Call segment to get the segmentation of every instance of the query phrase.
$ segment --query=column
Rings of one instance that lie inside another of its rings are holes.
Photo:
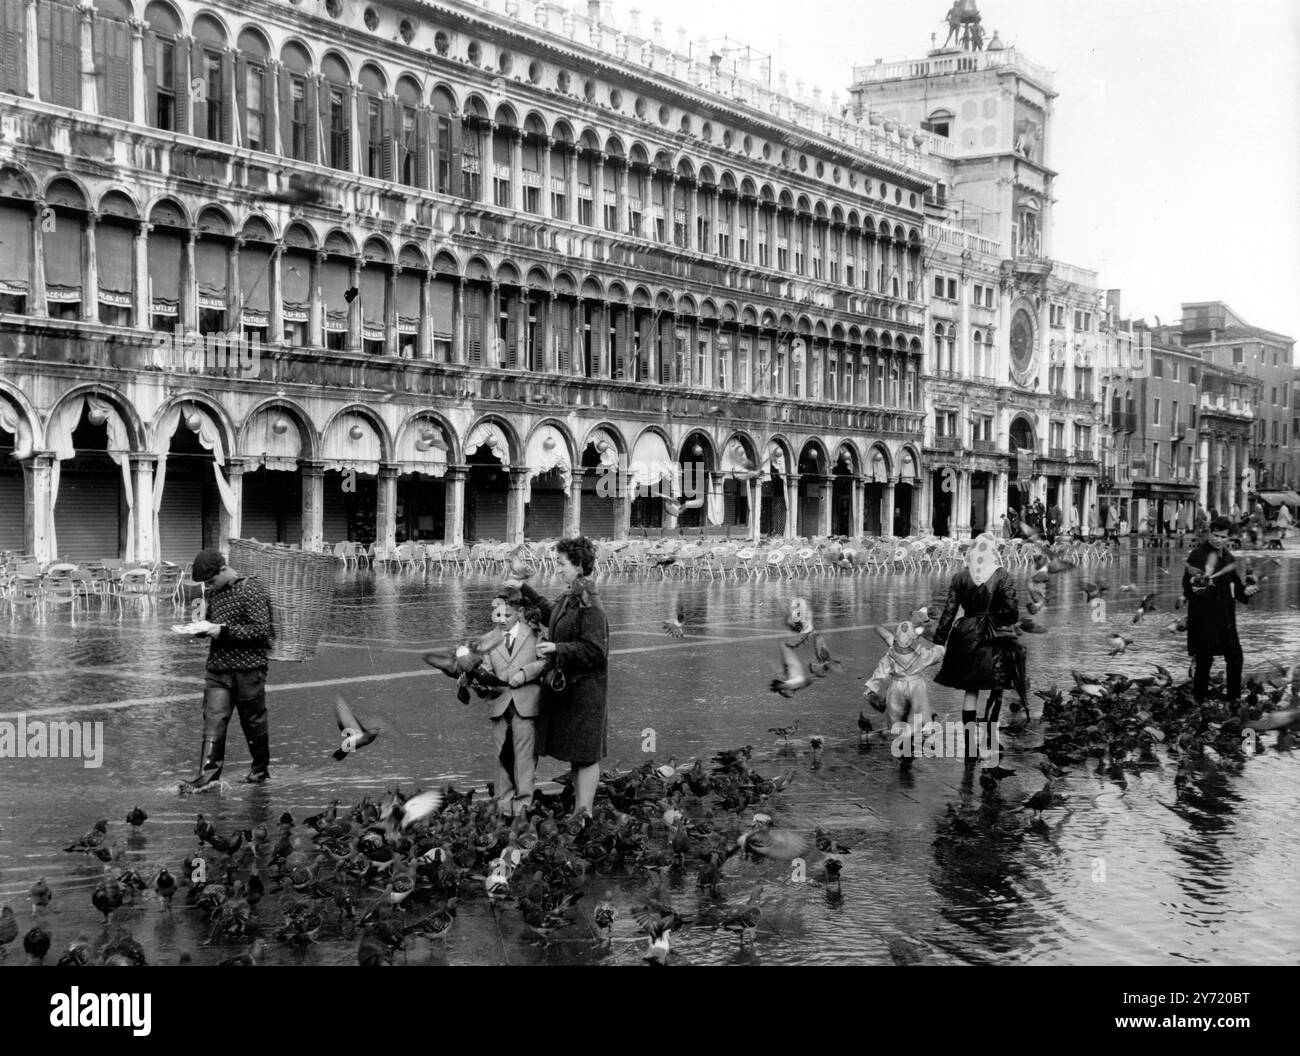
[[[129,458],[133,490],[134,536],[134,555],[139,559],[144,559],[154,554],[153,523],[153,482],[157,456],[145,454],[132,454]]]
[[[37,317],[45,317],[48,313],[45,280],[45,270],[42,215],[46,207],[45,199],[37,197],[34,201],[30,229],[29,285],[28,314]]]
[[[462,364],[466,363],[466,345],[464,304],[466,283],[465,278],[458,278],[453,290],[453,314],[451,359],[453,363]]]
[[[380,465],[378,473],[376,519],[376,546],[391,550],[395,545],[397,487],[398,467],[389,465]]]
[[[800,536],[799,484],[801,479],[797,473],[790,473],[783,480],[785,488],[786,508],[787,514],[784,535],[790,537]]]
[[[604,229],[604,168],[607,157],[602,151],[596,154],[593,176],[594,182],[592,191],[593,197],[593,225],[597,230]]]
[[[391,356],[398,356],[402,355],[401,336],[398,330],[397,293],[397,279],[402,270],[402,266],[395,264],[388,269],[385,285],[385,345],[386,353]],[[388,346],[391,341],[392,347]]]
[[[635,489],[627,485],[626,478],[621,476],[614,513],[614,526],[613,531],[615,540],[625,540],[629,538],[631,509]]]
[[[198,322],[197,287],[195,260],[195,247],[198,235],[197,231],[189,230],[183,243],[178,311],[178,328],[182,331],[197,330]]]
[[[579,466],[575,466],[572,470],[570,488],[566,495],[563,524],[565,537],[574,538],[581,535],[581,506],[582,484],[586,470]]]
[[[233,538],[240,538],[242,533],[242,494],[243,476],[245,467],[242,460],[228,459],[226,466],[226,475],[232,496],[233,509],[228,511],[222,506],[220,510],[217,548],[223,552],[227,552],[229,540]]]
[[[555,373],[558,363],[558,351],[555,345],[553,330],[553,322],[556,317],[556,307],[557,293],[552,289],[545,300],[541,302],[544,306],[542,314],[538,321],[537,328],[540,332],[540,348],[535,356],[539,363],[539,369],[546,373]]]
[[[677,175],[669,174],[665,182],[665,209],[666,223],[665,227],[666,241],[668,245],[674,245],[674,236],[676,201],[676,193]]]
[[[540,145],[542,154],[541,165],[541,180],[542,184],[539,203],[540,215],[547,218],[553,218],[551,185],[552,179],[552,172],[551,153],[555,145],[555,139],[547,136]]]
[[[237,237],[234,241],[227,256],[227,297],[226,330],[242,333],[243,293],[240,278],[239,262],[241,250],[245,240]]]
[[[83,0],[78,5],[79,17],[79,50],[80,110],[94,115],[99,112],[95,79],[95,59],[93,45],[93,21],[95,10],[88,0]]]
[[[468,465],[449,465],[444,475],[444,544],[451,546],[464,545],[465,485],[468,473]]]
[[[324,468],[321,462],[300,461],[300,467],[302,494],[301,503],[302,547],[304,551],[319,552],[324,544],[323,535],[323,496]]]
[[[866,481],[857,475],[851,478],[851,491],[852,497],[851,510],[850,537],[857,538],[864,534],[865,500]]]
[[[1224,505],[1219,511],[1224,514],[1229,514],[1234,504],[1239,505],[1237,483],[1239,474],[1238,453],[1238,444],[1233,440],[1227,444],[1227,455],[1228,469],[1226,485],[1227,496]]]
[[[140,18],[130,18],[129,23],[131,31],[132,99],[132,120],[135,125],[148,125],[144,59],[143,36],[145,24]]]
[[[53,526],[53,510],[51,504],[51,474],[54,460],[52,452],[42,452],[22,462],[24,483],[24,547],[27,553],[34,555],[38,561],[52,561],[58,556],[51,549],[51,530]]]
[[[760,482],[756,479],[742,478],[748,498],[748,507],[747,534],[750,541],[756,544],[760,540],[761,514],[761,489]]]
[[[266,152],[282,156],[286,153],[283,146],[280,127],[280,110],[279,87],[283,63],[275,59],[269,59],[266,64],[267,74],[265,90],[269,93],[269,111],[270,129],[264,129],[264,148]]]
[[[506,543],[522,543],[524,536],[524,516],[527,493],[526,489],[527,469],[520,467],[510,467],[507,506]]]
[[[497,368],[506,366],[504,346],[498,346],[501,308],[499,283],[493,281],[491,285],[488,303],[488,318],[485,322],[483,339],[486,346],[484,353],[484,361]]]
[[[593,315],[593,337],[594,355],[597,361],[595,366],[596,376],[603,379],[611,378],[613,374],[613,351],[610,345],[610,328],[611,310],[609,301],[602,300]]]
[[[833,476],[822,476],[820,480],[820,492],[817,535],[823,538],[829,537],[832,533]]]
[[[574,303],[573,325],[570,329],[569,339],[571,348],[570,355],[569,373],[576,377],[586,377],[585,356],[585,323],[588,301],[579,294]],[[594,320],[594,307],[593,310],[593,330],[592,337],[593,349],[595,345]]]
[[[272,249],[269,263],[268,278],[268,344],[280,345],[284,338],[282,279],[282,260],[284,245],[278,242]]]
[[[416,353],[416,359],[428,361],[433,359],[433,333],[431,313],[432,299],[432,273],[425,271],[421,280],[418,329]]]
[[[152,323],[152,307],[149,300],[148,235],[154,225],[142,221],[138,225],[133,240],[133,266],[134,270],[133,287],[134,311],[134,326],[138,328],[149,329]]]
[[[566,195],[569,205],[569,214],[568,219],[573,223],[578,223],[579,216],[578,195],[578,162],[580,150],[576,144],[566,144],[564,149],[569,153],[567,175],[567,188]]]
[[[959,539],[968,538],[970,534],[970,509],[971,475],[969,470],[959,469],[957,473],[957,487],[953,495],[953,503],[950,516],[950,526],[952,537]]]
[[[97,322],[99,317],[96,232],[100,214],[92,211],[86,214],[83,229],[81,319]],[[88,25],[88,21],[83,21],[83,25]]]
[[[530,348],[528,325],[532,310],[527,287],[521,286],[519,290],[519,307],[516,317],[516,344],[519,369],[530,370],[536,369],[535,349]]]
[[[348,84],[347,89],[348,110],[349,172],[365,175],[365,164],[363,152],[367,150],[367,144],[361,142],[358,109],[359,86],[355,84]],[[381,145],[384,151],[391,149],[391,142]],[[381,104],[387,109],[387,99]],[[396,176],[396,165],[394,165],[394,176]],[[392,135],[396,138],[396,131]]]
[[[711,189],[708,197],[710,213],[710,226],[711,232],[710,245],[703,247],[703,251],[713,255],[718,255],[718,237],[721,231],[720,192],[716,183]]]
[[[319,347],[324,345],[323,331],[324,315],[323,293],[320,284],[321,269],[326,257],[325,252],[317,251],[312,256],[309,278],[309,302],[308,339],[310,346]]]
[[[493,149],[493,133],[496,127],[494,122],[480,122],[476,123],[476,132],[479,138],[480,155],[479,160],[480,173],[479,190],[479,203],[484,204],[491,204],[494,199],[492,186],[495,175],[495,159]]]
[[[693,251],[699,250],[695,219],[697,204],[697,198],[698,184],[691,183],[686,185],[683,189],[684,221],[684,248]]]
[[[363,349],[362,326],[362,300],[360,293],[362,262],[360,258],[353,258],[350,275],[350,286],[359,292],[348,306],[348,321],[347,351],[352,352],[359,352]]]
[[[887,481],[884,487],[882,517],[882,534],[888,536],[895,536],[894,526],[896,493],[896,482],[892,479]]]
[[[615,230],[626,234],[629,230],[628,215],[628,188],[631,172],[629,163],[626,157],[616,158],[615,169],[615,193],[616,197],[615,210]]]
[[[38,48],[39,32],[36,0],[25,0],[25,47],[26,69],[26,90],[28,97],[40,101],[39,52]],[[35,553],[29,546],[29,552]]]
[[[511,207],[518,212],[523,212],[522,143],[523,131],[517,128],[512,128],[510,135],[510,163]]]
[[[997,504],[1000,474],[995,472],[986,473],[987,479],[985,501],[985,517],[986,531],[998,536],[1001,527],[1000,514]]]

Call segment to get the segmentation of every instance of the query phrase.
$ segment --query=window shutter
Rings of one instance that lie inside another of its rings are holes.
[[[290,69],[282,66],[276,87],[279,95],[279,109],[280,137],[283,155],[287,157],[293,157],[291,78]]]
[[[357,109],[358,119],[358,138],[360,153],[360,161],[358,168],[362,175],[372,175],[368,172],[370,143],[370,101],[372,97],[369,93],[362,92],[359,96]]]
[[[117,20],[102,19],[110,28],[110,81],[111,115],[129,121],[132,117],[132,88],[131,29],[126,23]]]
[[[468,331],[467,350],[467,361],[469,365],[480,365],[482,360],[483,330],[483,294],[475,292],[472,303],[473,310],[467,314]]]
[[[59,61],[58,50],[55,44],[53,29],[56,8],[50,3],[37,5],[38,25],[38,78],[40,98],[44,101],[55,101],[55,65]]]
[[[26,93],[25,12],[23,0],[0,0],[0,91],[21,95]]]
[[[234,128],[235,94],[235,63],[234,54],[227,50],[222,53],[221,60],[222,86],[222,126],[221,131],[222,141],[229,144],[235,143],[233,132]],[[238,67],[242,71],[244,67],[242,57]]]
[[[142,43],[144,55],[145,101],[145,120],[147,125],[156,127],[157,114],[156,95],[157,91],[156,50],[156,37],[151,29],[145,28]]]
[[[247,100],[248,62],[243,53],[236,53],[234,64],[233,103],[238,120],[234,127],[239,129],[239,146],[247,147],[249,143],[249,124],[247,110]],[[265,152],[268,128],[263,119],[263,140],[259,148]],[[265,96],[270,87],[263,69],[263,103],[265,106]]]
[[[275,115],[272,104],[273,94],[279,91],[279,85],[276,73],[269,60],[261,64],[263,80],[263,136],[261,150],[267,153],[272,153],[274,149],[275,137],[275,131],[272,125],[272,120]],[[279,72],[279,83],[285,79],[285,73],[282,67]]]
[[[331,140],[330,103],[333,84],[327,79],[317,82],[317,98],[315,107],[310,108],[317,120],[317,135],[311,138],[317,146],[318,154],[317,159],[321,165],[331,166]]]
[[[191,41],[189,51],[190,55],[188,79],[186,83],[192,87],[192,81],[203,80],[204,102],[191,95],[192,105],[189,131],[191,135],[205,136],[207,129],[208,105],[206,101],[207,81],[206,67],[204,50],[200,42],[196,39]]]
[[[180,38],[175,38],[174,43],[175,127],[177,132],[188,133],[190,129],[191,110],[190,105],[190,49],[183,46]]]
[[[430,112],[426,107],[421,107],[417,110],[416,121],[416,149],[417,153],[416,168],[416,183],[419,188],[430,189],[430,165],[429,167],[431,116]]]
[[[463,140],[463,125],[461,121],[453,117],[448,119],[450,129],[449,185],[446,189],[446,193],[457,196],[466,197],[464,190],[461,172],[461,159]]]
[[[381,102],[381,112],[383,123],[383,135],[381,141],[381,153],[382,163],[381,178],[387,181],[394,180],[394,156],[396,152],[399,125],[395,113],[395,99],[386,99]]]
[[[521,301],[517,300],[512,303],[512,310],[508,312],[506,347],[506,366],[510,369],[520,369],[518,349],[518,331],[519,313],[524,310]]]
[[[619,322],[614,328],[613,343],[614,347],[613,352],[613,376],[615,380],[624,379],[625,365],[625,352],[628,328],[628,310],[623,310],[620,314]]]
[[[308,73],[305,77],[305,106],[306,128],[305,138],[306,144],[306,160],[310,162],[324,162],[320,155],[320,118],[318,98],[320,85],[315,76]]]

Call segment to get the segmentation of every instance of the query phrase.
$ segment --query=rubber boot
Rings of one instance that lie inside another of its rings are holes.
[[[244,779],[244,783],[255,784],[264,783],[270,779],[269,770],[269,734],[263,723],[263,728],[253,734],[249,741],[251,760],[250,770]]]
[[[201,751],[201,761],[198,775],[193,780],[182,783],[182,790],[192,792],[203,788],[219,779],[224,765],[224,745],[213,738],[205,737]]]
[[[976,731],[977,712],[973,709],[969,710],[963,709],[961,715],[964,734],[964,766],[973,767],[978,761],[978,744]]]

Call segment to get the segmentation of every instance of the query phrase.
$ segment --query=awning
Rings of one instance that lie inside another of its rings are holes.
[[[900,481],[914,483],[919,480],[919,473],[915,459],[911,452],[906,450],[902,452],[900,459]]]
[[[199,445],[212,453],[214,477],[222,504],[228,515],[235,512],[234,496],[222,472],[225,457],[219,428],[206,407],[192,403],[177,403],[162,414],[155,429],[156,459],[153,484],[153,519],[155,560],[161,557],[160,513],[165,487],[168,458],[173,436],[180,427],[191,428],[191,418],[196,418]]]
[[[284,471],[296,471],[303,446],[301,434],[297,423],[280,409],[272,407],[258,412],[245,427],[241,444],[242,454],[257,461],[260,466],[269,470]]]
[[[509,442],[500,426],[492,422],[482,422],[474,429],[465,445],[465,456],[473,455],[480,447],[487,447],[502,465],[509,465]]]
[[[562,433],[552,425],[543,425],[534,431],[527,444],[525,462],[527,467],[526,492],[531,496],[531,482],[534,477],[558,468],[564,491],[570,493],[572,482],[572,467],[566,439]]]
[[[887,483],[889,478],[888,465],[884,454],[879,447],[873,447],[869,453],[867,478],[868,482],[882,484]]]
[[[664,478],[676,481],[676,463],[670,456],[664,440],[658,433],[646,432],[639,437],[635,444],[629,466],[629,485],[648,488]]]
[[[75,457],[76,453],[72,438],[73,431],[78,427],[84,414],[93,415],[105,424],[107,435],[107,454],[118,466],[121,472],[123,491],[128,511],[125,557],[129,560],[135,560],[134,543],[135,530],[134,515],[134,499],[129,464],[130,445],[129,432],[120,414],[112,404],[89,395],[81,399],[75,399],[64,404],[60,411],[53,416],[47,429],[46,441],[54,456],[50,479],[51,513],[57,501],[62,461]],[[50,551],[58,553],[53,518],[47,528]],[[165,470],[165,457],[159,461]]]
[[[1260,493],[1259,496],[1266,504],[1277,506],[1281,505],[1296,506],[1300,506],[1300,494],[1294,491],[1284,491],[1282,492],[1276,492]]]
[[[322,460],[326,469],[349,470],[373,475],[378,473],[382,450],[380,437],[370,421],[354,413],[345,413],[338,416],[330,425],[323,439],[322,448]]]
[[[433,420],[421,419],[412,423],[405,433],[398,447],[397,464],[401,473],[420,473],[435,477],[444,477],[447,467],[447,440],[441,428]]]
[[[724,449],[721,461],[721,472],[735,477],[749,479],[758,475],[758,468],[750,457],[744,444],[738,439],[733,439]]]

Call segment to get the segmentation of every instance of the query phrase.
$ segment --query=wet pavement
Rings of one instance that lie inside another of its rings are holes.
[[[793,768],[795,780],[770,804],[779,824],[809,831],[818,824],[848,846],[840,888],[828,886],[814,860],[805,883],[794,882],[789,866],[728,861],[721,893],[738,903],[761,883],[769,906],[755,945],[740,952],[734,934],[695,928],[673,936],[680,963],[995,963],[1046,964],[1295,963],[1300,955],[1300,920],[1290,908],[1300,857],[1293,826],[1300,807],[1300,760],[1272,750],[1203,780],[1198,794],[1176,803],[1169,763],[1128,771],[1126,788],[1079,765],[1059,784],[1067,805],[1046,815],[1048,825],[957,852],[943,833],[947,805],[980,802],[959,759],[922,759],[905,775],[883,744],[861,752],[856,738],[863,683],[884,648],[870,626],[901,619],[947,586],[944,572],[728,581],[612,576],[598,582],[612,629],[609,768],[641,765],[651,738],[656,761],[687,761],[725,747],[753,744],[756,767],[769,777]],[[104,722],[102,767],[71,759],[0,759],[0,904],[13,904],[23,931],[35,920],[26,892],[37,876],[47,877],[55,897],[41,919],[60,951],[79,933],[98,943],[107,935],[89,897],[102,870],[61,849],[103,816],[142,876],[178,866],[196,846],[192,825],[201,809],[223,833],[273,820],[285,809],[300,819],[330,802],[448,782],[481,786],[491,774],[491,734],[483,703],[458,704],[451,681],[421,663],[425,648],[487,627],[494,577],[341,572],[335,609],[317,660],[271,667],[272,784],[258,789],[231,783],[218,794],[181,798],[174,789],[197,765],[204,646],[170,633],[171,606],[0,621],[0,722],[44,718]],[[1186,672],[1185,636],[1170,631],[1183,554],[1127,552],[1108,564],[1053,577],[1041,635],[1024,636],[1034,687],[1069,682],[1068,671],[1148,673],[1152,661]],[[589,881],[580,920],[543,947],[527,940],[518,912],[468,896],[446,941],[412,940],[409,963],[639,962],[646,944],[627,910],[646,895],[645,881]],[[1238,619],[1248,663],[1300,655],[1300,561],[1290,552]],[[802,594],[844,668],[788,700],[766,690],[778,663],[786,604]],[[116,914],[158,963],[218,961],[238,948],[205,947],[198,913],[178,900],[170,917],[150,893]],[[339,764],[328,757],[338,743],[331,705],[337,692],[391,727],[375,744]],[[1038,787],[1039,722],[1004,749],[1003,765],[1021,771],[1002,785],[1009,804]],[[1134,641],[1127,655],[1110,659],[1104,626],[1091,623],[1081,583],[1094,576],[1110,583],[1111,616]],[[589,912],[608,885],[622,910],[608,951],[595,945]],[[356,941],[323,941],[308,951],[307,963],[354,963]],[[240,778],[247,768],[247,746],[232,722],[225,777]],[[931,703],[942,719],[958,719],[957,693],[932,686]],[[676,641],[659,629],[680,599],[686,609],[687,637]],[[1158,611],[1135,627],[1128,620],[1145,590],[1159,593]],[[677,907],[693,911],[700,897],[689,874],[671,892]],[[137,804],[151,816],[136,838],[122,819]],[[807,737],[827,739],[823,764],[812,769]],[[767,730],[799,722],[788,752]],[[568,767],[544,758],[538,776],[552,777]],[[272,942],[269,961],[293,961],[296,955]],[[269,897],[258,911],[273,927],[280,917]]]

